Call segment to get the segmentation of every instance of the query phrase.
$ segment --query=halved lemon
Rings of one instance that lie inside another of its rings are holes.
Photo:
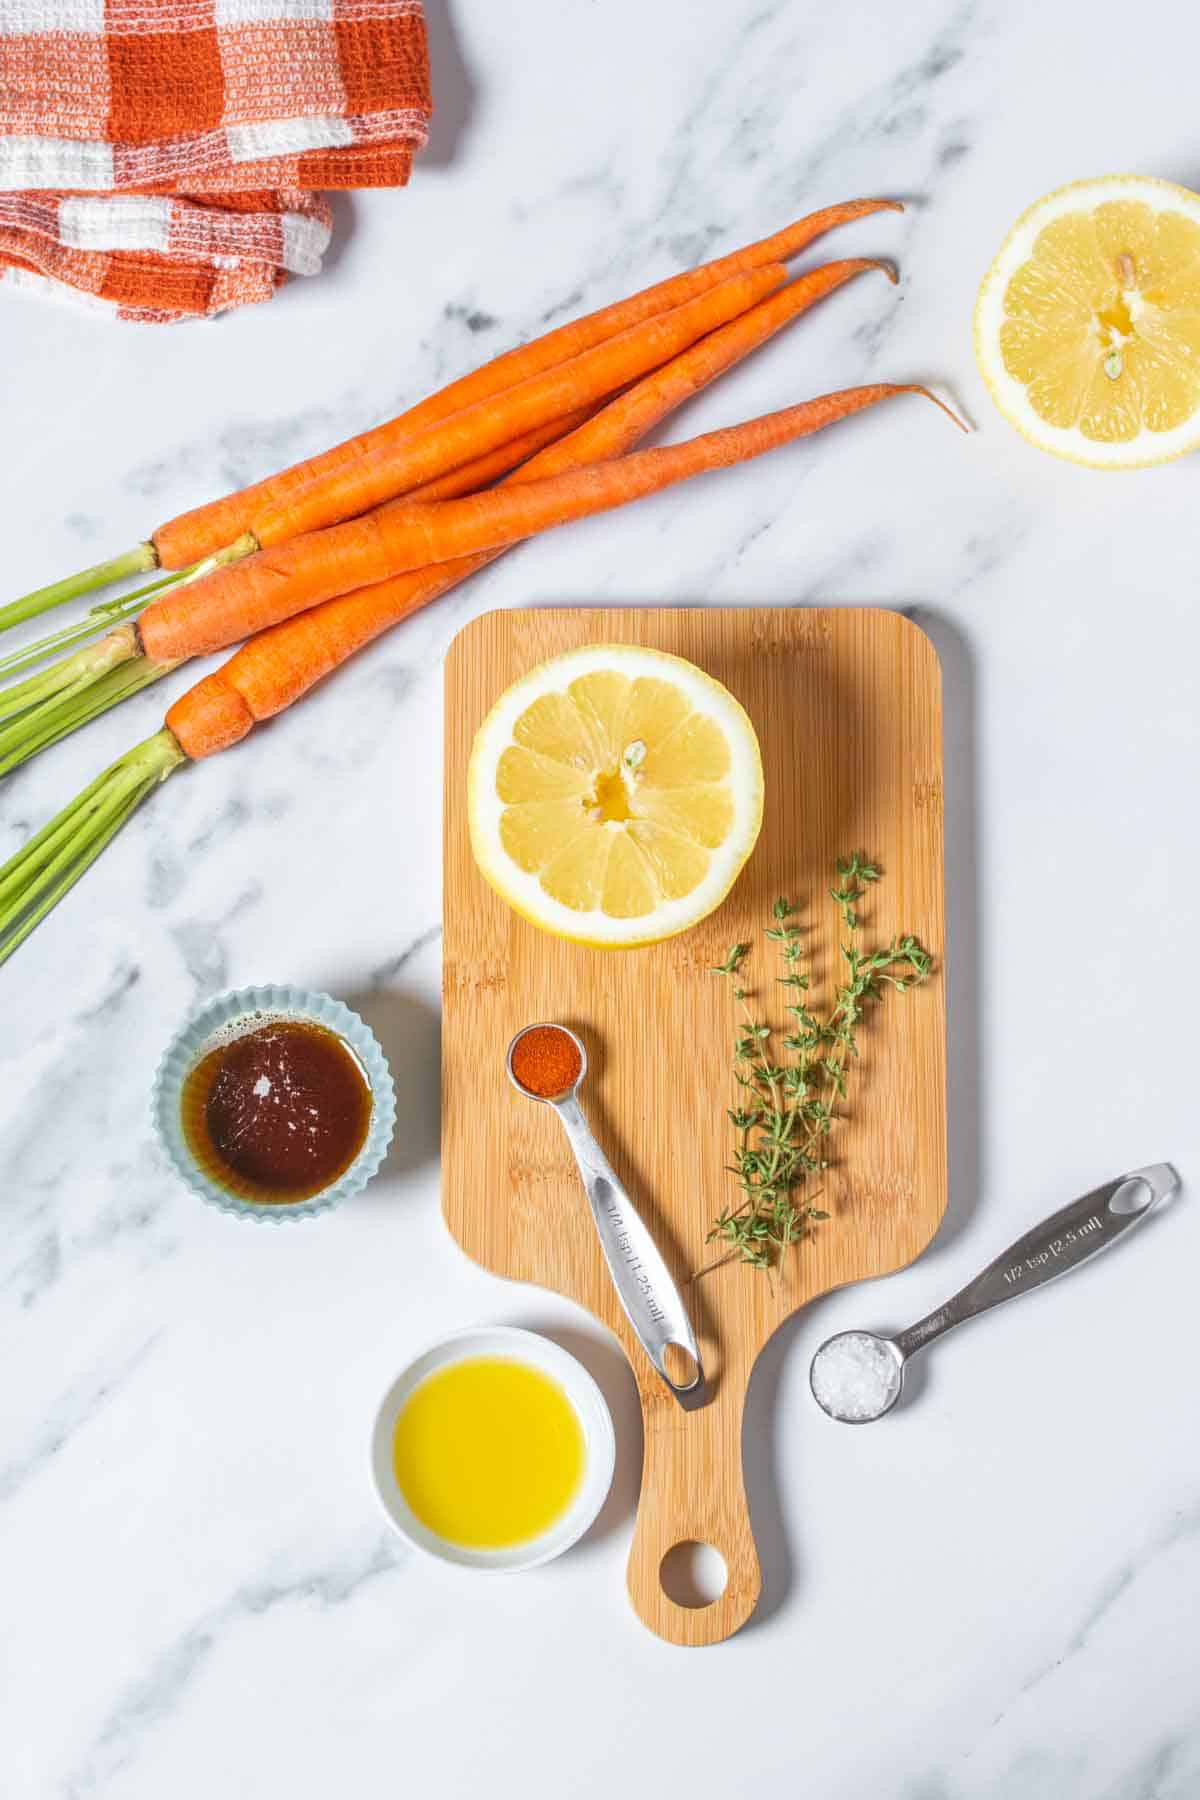
[[[756,733],[744,710],[721,684],[683,659],[639,646],[604,644],[573,651],[536,667],[503,694],[476,734],[467,778],[471,846],[483,875],[504,899],[530,922],[557,935],[596,946],[627,947],[654,942],[688,929],[713,910],[728,892],[754,846],[762,820],[763,774]]]
[[[1060,456],[1099,467],[1138,467],[1175,457],[1200,445],[1200,196],[1169,182],[1131,175],[1071,183],[1038,201],[1016,223],[983,283],[975,311],[975,348],[981,371],[1002,414],[1038,447]]]

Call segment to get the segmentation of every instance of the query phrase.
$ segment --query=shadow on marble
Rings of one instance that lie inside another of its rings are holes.
[[[415,160],[413,180],[419,180],[421,168],[445,168],[453,163],[474,107],[476,85],[463,59],[448,0],[424,0],[430,62],[430,76],[434,110],[427,144]]]
[[[942,960],[945,971],[948,1039],[948,1084],[947,1101],[949,1200],[945,1219],[930,1248],[936,1253],[955,1243],[972,1222],[986,1178],[982,1158],[982,1095],[986,1076],[981,1064],[981,1020],[985,1001],[980,943],[978,845],[979,789],[977,763],[975,674],[972,650],[960,626],[935,609],[914,605],[905,613],[931,640],[940,658],[943,680],[945,848],[947,942]]]
[[[803,1332],[814,1350],[828,1333],[818,1323],[822,1310],[833,1295],[821,1296],[786,1320],[761,1352],[750,1380],[743,1425],[743,1464],[745,1485],[762,1575],[762,1596],[742,1634],[755,1631],[775,1616],[796,1593],[803,1564],[802,1524],[798,1546],[795,1531],[786,1524],[780,1500],[780,1475],[785,1460],[782,1449],[785,1435],[800,1434],[815,1447],[818,1432],[827,1427],[808,1391],[807,1374],[800,1384],[801,1399],[785,1418],[780,1409],[780,1390],[783,1370],[796,1338]],[[917,1357],[905,1372],[903,1407],[920,1402],[929,1377],[924,1358]],[[871,1314],[870,1326],[887,1332],[908,1322],[881,1321]],[[887,1429],[886,1420],[876,1428]]]
[[[423,170],[451,167],[457,159],[457,150],[473,110],[475,86],[460,51],[447,0],[425,0],[426,18],[434,110],[427,144],[414,159],[411,181],[419,183]],[[334,191],[325,193],[332,210],[331,241],[323,259],[322,273],[333,274],[346,257],[357,227],[356,198],[351,191]],[[304,281],[290,280],[278,298],[285,301],[304,291]]]
[[[346,1004],[362,1018],[377,1037],[395,1082],[396,1124],[391,1146],[380,1173],[383,1177],[406,1175],[437,1161],[440,1149],[440,1016],[423,998],[404,990],[381,987],[342,994]]]
[[[326,194],[332,213],[332,228],[330,242],[322,262],[322,272],[328,274],[336,270],[346,254],[357,226],[354,197],[349,191],[333,191]],[[294,289],[303,286],[301,282],[294,280],[287,285]]]
[[[762,1587],[759,1603],[743,1629],[743,1634],[759,1628],[783,1608],[796,1589],[798,1577],[797,1555],[780,1502],[781,1433],[794,1428],[794,1422],[782,1419],[778,1400],[783,1363],[800,1321],[808,1321],[819,1300],[784,1323],[760,1353],[753,1370],[745,1404],[742,1435],[743,1474],[752,1527],[761,1570]]]
[[[628,1524],[636,1510],[640,1490],[643,1455],[641,1411],[633,1375],[624,1353],[612,1338],[600,1339],[581,1331],[535,1319],[517,1321],[523,1329],[532,1330],[558,1344],[581,1363],[596,1381],[612,1413],[616,1442],[616,1460],[612,1485],[604,1506],[579,1545],[581,1552]]]

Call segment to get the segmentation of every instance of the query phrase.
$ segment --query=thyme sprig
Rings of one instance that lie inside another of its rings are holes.
[[[729,980],[743,1020],[734,1048],[734,1079],[743,1091],[740,1104],[727,1112],[738,1136],[730,1169],[743,1198],[722,1210],[706,1239],[726,1246],[725,1254],[711,1268],[735,1259],[771,1274],[788,1251],[830,1215],[815,1204],[822,1190],[811,1185],[828,1167],[825,1144],[846,1096],[850,1062],[858,1057],[857,1031],[869,1002],[880,999],[888,986],[901,993],[929,976],[933,959],[912,934],[892,939],[886,947],[866,952],[860,945],[860,905],[868,887],[880,880],[880,870],[856,855],[837,862],[838,885],[829,890],[843,928],[844,981],[835,987],[833,1003],[822,1018],[813,1008],[798,909],[786,896],[776,900],[764,937],[777,946],[783,972],[775,981],[786,990],[790,1028],[780,1033],[751,1010],[752,993],[743,985],[743,969],[752,946],[739,942],[712,972]]]

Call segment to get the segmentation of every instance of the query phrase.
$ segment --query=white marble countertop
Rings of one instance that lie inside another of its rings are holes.
[[[972,364],[969,315],[980,272],[1019,209],[1059,181],[1120,167],[1200,182],[1181,70],[1200,53],[1200,22],[1179,0],[1144,0],[1117,33],[1083,0],[830,9],[775,0],[536,0],[522,7],[431,0],[440,124],[409,191],[342,202],[332,269],[216,326],[135,330],[14,299],[3,306],[6,593],[128,544],[178,508],[342,436],[520,336],[835,198],[880,191],[912,198],[911,210],[842,233],[833,253],[895,255],[904,286],[857,284],[692,409],[695,428],[863,378],[936,378],[980,424],[968,442],[918,410],[879,412],[815,443],[530,546],[372,651],[248,745],[171,783],[0,977],[0,1789],[8,1800],[523,1796],[804,1791],[823,1800],[1191,1800],[1200,1790],[1200,1504],[1192,1317],[1200,1228],[1187,1194],[1111,1259],[934,1350],[909,1405],[876,1431],[850,1432],[820,1418],[805,1391],[810,1352],[835,1327],[904,1324],[954,1289],[1030,1221],[1109,1174],[1159,1157],[1198,1170],[1194,1044],[1198,617],[1195,461],[1116,480],[1031,452],[991,411]],[[745,1456],[767,1587],[757,1619],[722,1648],[688,1654],[650,1637],[628,1609],[622,1580],[640,1459],[631,1382],[611,1339],[563,1302],[487,1278],[452,1246],[437,1211],[441,656],[463,620],[490,606],[603,602],[858,603],[912,609],[942,652],[946,683],[952,1195],[944,1231],[910,1271],[819,1304],[772,1343],[753,1382]],[[365,1470],[373,1405],[414,1346],[472,1320],[544,1324],[582,1353],[615,1405],[621,1444],[615,1496],[583,1547],[535,1576],[481,1583],[405,1556],[378,1517]],[[147,1136],[147,1093],[156,1059],[182,1014],[217,989],[276,978],[333,990],[366,1014],[404,1078],[397,1150],[367,1196],[311,1227],[259,1232],[201,1207],[170,1179]],[[8,782],[0,796],[0,853],[162,716],[158,689]]]

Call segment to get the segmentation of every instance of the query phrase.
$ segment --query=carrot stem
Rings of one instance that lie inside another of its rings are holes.
[[[38,709],[31,719],[22,716],[0,730],[0,776],[6,775],[34,756],[101,715],[127,698],[153,684],[180,666],[177,661],[155,662],[144,656],[136,656],[89,683],[78,683],[66,698],[60,697],[54,705]]]
[[[150,571],[159,567],[158,555],[153,543],[146,541],[115,557],[31,592],[0,608],[0,631],[5,630],[66,602],[136,574]]]
[[[0,963],[4,962],[87,870],[148,794],[186,760],[172,733],[162,729],[119,758],[0,869]]]
[[[38,753],[178,666],[178,659],[145,657],[135,625],[125,620],[96,641],[0,692],[0,776],[6,775]],[[195,565],[171,585],[183,586],[249,553],[254,541],[247,537]]]
[[[13,676],[45,660],[54,653],[64,651],[136,615],[151,596],[199,572],[199,564],[186,570],[171,572],[123,596],[95,605],[73,625],[34,641],[0,660],[0,677]],[[0,709],[4,706],[0,694]]]
[[[111,670],[140,653],[135,627],[127,622],[115,627],[96,642],[59,659],[49,667],[0,691],[0,723],[24,718],[51,702],[64,703],[84,686],[105,676]]]

